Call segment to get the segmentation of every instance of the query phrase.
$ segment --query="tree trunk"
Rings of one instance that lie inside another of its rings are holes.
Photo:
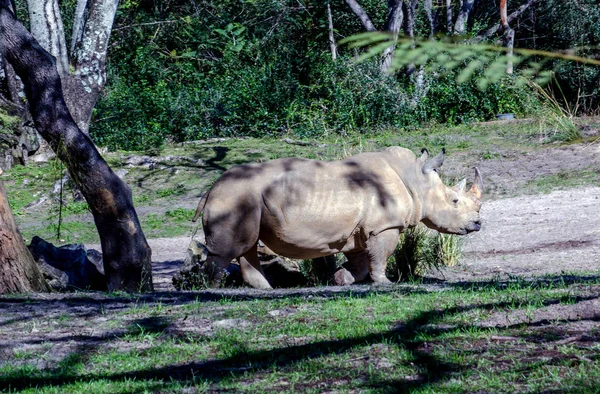
[[[359,3],[355,0],[345,0],[348,5],[353,12],[359,19],[365,29],[370,32],[374,32],[377,31],[370,18]]]
[[[6,191],[2,181],[0,181],[0,294],[26,292],[33,292],[50,291],[38,266],[33,257],[27,248],[21,235],[18,230],[11,210],[7,200]]]
[[[402,8],[403,8],[403,0],[388,0],[388,15],[385,27],[385,30],[392,33],[394,42],[391,46],[385,49],[382,56],[381,70],[386,73],[391,65],[398,35],[403,23],[404,16]]]
[[[406,7],[406,15],[407,15],[405,27],[405,32],[406,34],[414,45],[414,33],[416,12],[417,0],[410,0],[405,3]],[[407,68],[407,75],[412,75],[415,70],[415,64],[409,64]]]
[[[31,30],[32,35],[45,50],[55,57],[56,61],[56,66],[64,84],[66,79],[69,75],[68,60],[68,56],[65,39],[63,24],[59,8],[58,0],[28,0],[28,6]]]
[[[334,28],[332,15],[330,3],[328,1],[327,6],[328,18],[329,36],[329,40],[330,48],[332,56],[332,60],[336,61],[337,57],[337,48],[334,33]]]
[[[119,177],[115,175],[96,149],[93,143],[77,126],[67,108],[62,91],[61,81],[53,57],[45,52],[9,9],[9,0],[0,0],[0,53],[13,67],[23,82],[31,113],[37,130],[49,143],[61,160],[65,162],[71,176],[85,197],[92,212],[100,237],[109,290],[144,291],[152,291],[151,252],[141,228],[134,208],[130,189]]]
[[[72,39],[70,49],[70,58],[67,52],[62,20],[58,7],[58,0],[28,0],[28,4],[33,36],[45,50],[55,57],[64,92],[64,97],[70,112],[78,126],[84,133],[88,133],[93,109],[106,82],[106,73],[105,68],[107,48],[118,3],[118,0],[78,0],[74,18]]]
[[[468,19],[474,4],[475,0],[463,0],[462,5],[454,25],[454,35],[462,35],[466,34],[466,28]]]
[[[504,44],[508,49],[507,54],[509,58],[506,70],[507,74],[513,74],[513,62],[509,59],[513,56],[514,40],[514,36],[515,32],[510,26],[508,21],[507,8],[507,0],[500,0],[500,9],[501,25],[504,31]]]
[[[429,38],[433,38],[435,34],[436,25],[435,20],[436,19],[433,13],[433,9],[432,0],[424,0],[424,8],[429,24]]]
[[[453,15],[452,4],[452,0],[446,0],[446,18],[447,28],[448,34],[452,34],[453,30]]]

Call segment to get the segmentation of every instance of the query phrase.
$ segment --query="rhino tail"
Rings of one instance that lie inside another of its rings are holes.
[[[194,217],[193,216],[192,222],[196,222],[202,213],[205,207],[207,200],[208,194],[210,193],[206,192],[201,198],[198,204]]]

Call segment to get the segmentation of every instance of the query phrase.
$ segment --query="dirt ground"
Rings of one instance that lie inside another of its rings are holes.
[[[472,180],[472,168],[477,165],[484,177],[486,195],[482,209],[483,226],[481,231],[465,237],[464,255],[460,265],[427,274],[428,278],[452,282],[498,279],[505,279],[515,276],[528,277],[536,275],[568,273],[587,273],[600,269],[600,187],[580,187],[572,189],[554,191],[548,194],[537,194],[512,197],[505,197],[520,194],[522,188],[530,182],[544,176],[588,170],[600,172],[600,142],[595,142],[562,147],[552,147],[527,153],[506,152],[498,158],[486,160],[464,156],[448,157],[443,168],[446,175],[455,178],[464,176]],[[149,239],[153,254],[155,288],[162,291],[173,290],[171,280],[185,256],[190,237]]]

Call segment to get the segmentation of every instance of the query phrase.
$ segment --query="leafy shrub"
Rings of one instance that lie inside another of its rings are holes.
[[[508,78],[481,91],[471,82],[460,85],[456,83],[456,72],[448,75],[426,75],[425,95],[416,94],[413,81],[402,72],[396,75],[383,75],[376,60],[355,65],[349,50],[342,48],[338,61],[332,61],[323,35],[326,30],[326,3],[318,1],[308,1],[311,12],[297,11],[297,4],[290,0],[265,0],[246,2],[222,0],[194,6],[186,2],[177,3],[162,10],[144,7],[124,10],[118,17],[107,64],[108,82],[104,95],[98,103],[90,130],[95,142],[110,149],[144,150],[167,142],[220,137],[293,135],[303,137],[317,137],[334,133],[343,135],[349,131],[372,133],[389,128],[403,128],[424,122],[453,123],[491,119],[499,112],[523,113],[529,111],[528,90],[514,88],[514,81]],[[360,27],[355,17],[349,13],[339,11],[337,27],[346,34],[355,33]],[[373,1],[363,4],[373,12],[382,5]],[[157,20],[174,21],[159,27],[149,23]]]
[[[461,256],[462,242],[458,236],[453,235],[443,234],[430,230],[421,225],[409,229],[400,235],[400,241],[393,254],[388,261],[387,271],[386,273],[389,278],[396,281],[414,280],[422,276],[430,269],[438,269],[444,266],[453,266],[457,264]]]

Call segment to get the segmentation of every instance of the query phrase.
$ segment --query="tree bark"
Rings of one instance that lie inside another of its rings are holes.
[[[27,292],[37,292],[50,291],[38,266],[33,257],[27,248],[21,235],[17,228],[13,215],[7,200],[6,191],[2,181],[0,181],[0,294]]]
[[[405,33],[410,39],[414,44],[414,33],[416,12],[417,0],[410,0],[405,3],[406,7],[406,15],[407,15],[405,27]],[[415,70],[415,64],[409,64],[407,68],[407,73],[409,76],[413,74]],[[414,48],[413,44],[412,48]]]
[[[466,32],[466,28],[468,19],[474,4],[475,0],[463,0],[462,5],[454,25],[454,35],[464,35]]]
[[[513,56],[514,40],[514,36],[515,32],[510,26],[508,21],[507,8],[507,0],[500,0],[500,9],[501,25],[504,31],[504,43],[508,50],[507,54],[509,58],[506,69],[507,74],[513,74],[513,62],[509,59]]]
[[[152,291],[151,252],[141,228],[134,208],[130,189],[119,177],[115,175],[96,149],[90,138],[80,130],[68,111],[62,92],[61,81],[53,57],[45,51],[40,46],[9,9],[9,0],[0,0],[0,53],[13,67],[23,82],[31,113],[37,130],[49,143],[60,159],[64,161],[72,178],[84,195],[92,212],[100,237],[109,290],[144,291]]]
[[[448,34],[452,34],[453,30],[453,15],[452,4],[452,0],[446,0],[446,21]]]
[[[28,6],[31,29],[31,33],[42,47],[55,57],[58,71],[60,75],[63,79],[69,75],[68,62],[68,56],[65,39],[63,24],[59,8],[58,0],[28,0]]]
[[[433,13],[433,9],[432,0],[424,0],[424,8],[429,24],[429,31],[430,29],[429,36],[430,38],[434,38],[436,26],[435,22],[435,18]]]
[[[506,17],[506,21],[509,25],[513,20],[520,17],[521,14],[532,6],[538,0],[529,0],[512,13]],[[500,30],[503,26],[501,21],[501,23],[494,26],[483,33],[479,34],[476,41],[480,41],[483,39],[488,38],[492,36]]]
[[[337,48],[334,33],[334,28],[332,15],[330,3],[328,1],[327,5],[328,19],[329,35],[329,39],[330,49],[332,56],[332,60],[336,61],[337,57]]]
[[[398,35],[403,23],[404,16],[402,8],[403,8],[403,0],[388,0],[388,15],[384,29],[392,33],[394,42],[390,47],[386,48],[382,55],[381,71],[387,72],[392,62]]]
[[[359,3],[355,0],[345,0],[348,5],[354,14],[358,17],[362,24],[365,29],[370,32],[374,32],[377,31],[370,18]]]
[[[78,126],[84,133],[88,133],[93,109],[105,84],[106,79],[105,62],[108,44],[117,7],[119,0],[78,0],[74,20],[72,37],[69,56],[67,52],[62,20],[58,7],[58,0],[28,0],[28,4],[33,36],[45,50],[55,57],[59,74],[61,78],[66,102],[71,114]]]

